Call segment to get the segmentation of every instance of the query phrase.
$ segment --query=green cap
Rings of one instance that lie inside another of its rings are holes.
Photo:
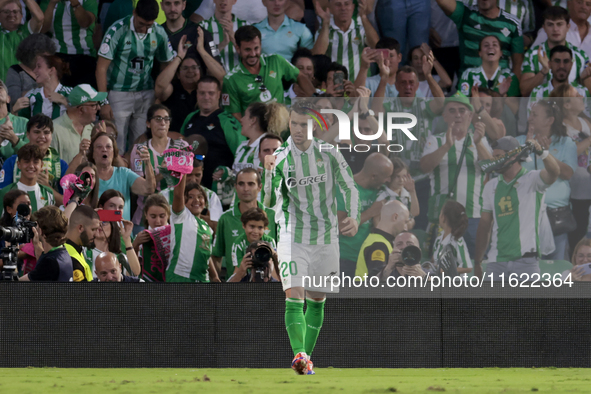
[[[474,109],[470,102],[469,98],[459,92],[457,92],[452,96],[445,99],[444,106],[451,102],[456,102],[464,105],[468,107],[470,111],[474,112]]]
[[[93,87],[88,84],[81,84],[72,89],[70,93],[67,98],[69,103],[72,107],[78,106],[84,104],[88,102],[100,102],[107,98],[107,93],[103,92],[99,93]]]

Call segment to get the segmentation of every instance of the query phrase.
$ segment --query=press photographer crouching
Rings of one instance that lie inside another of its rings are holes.
[[[425,278],[427,274],[422,268],[420,263],[421,257],[420,244],[416,236],[409,232],[402,232],[396,236],[394,243],[394,247],[388,258],[388,263],[384,269],[379,275],[380,279],[384,281],[391,277],[397,278],[401,276],[412,277],[420,277]]]
[[[35,255],[37,259],[37,263],[33,271],[19,278],[20,281],[47,281],[68,282],[72,281],[73,275],[73,270],[72,259],[64,247],[68,225],[68,221],[62,212],[55,205],[42,208],[33,215],[33,219],[37,222],[37,227],[31,229],[33,236],[33,244],[35,248]]]
[[[263,209],[257,207],[249,209],[241,215],[241,220],[245,233],[237,238],[232,245],[232,260],[234,267],[238,266],[227,282],[261,282],[278,281],[278,262],[274,239],[265,234],[265,230],[269,223],[266,213]]]

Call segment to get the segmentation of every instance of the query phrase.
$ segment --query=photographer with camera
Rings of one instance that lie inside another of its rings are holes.
[[[66,250],[63,246],[66,239],[66,235],[68,228],[68,221],[62,212],[56,206],[51,206],[42,208],[33,215],[38,224],[36,228],[32,227],[33,241],[37,263],[34,270],[18,279],[21,281],[48,281],[67,282],[72,281],[73,275],[73,266],[72,259]]]
[[[420,264],[421,255],[420,250],[420,244],[417,238],[414,234],[405,231],[397,235],[394,241],[394,247],[388,259],[388,263],[384,269],[379,275],[381,280],[385,280],[389,277],[397,278],[401,276],[412,277],[420,277],[425,278],[427,274],[422,268]]]
[[[274,265],[278,264],[275,249],[276,247],[274,239],[264,233],[269,223],[266,213],[263,209],[257,207],[248,210],[242,214],[241,220],[245,233],[241,235],[233,242],[232,249],[232,262],[235,268],[234,273],[228,280],[228,282],[247,282],[251,281],[255,282],[264,281],[278,281],[278,276],[275,272]],[[253,271],[257,273],[261,273],[264,275],[252,275]]]
[[[369,276],[377,276],[384,269],[393,250],[392,244],[396,236],[400,233],[407,230],[410,221],[409,216],[409,211],[405,204],[397,200],[393,200],[383,205],[380,214],[380,220],[375,228],[370,233],[362,244],[358,257],[355,275],[361,277],[366,274]]]

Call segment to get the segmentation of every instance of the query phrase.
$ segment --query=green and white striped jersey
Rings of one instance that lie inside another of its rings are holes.
[[[79,24],[75,16],[75,11],[71,6],[70,1],[62,1],[58,2],[54,9],[51,30],[53,36],[53,40],[58,47],[58,53],[74,55],[87,55],[95,57],[96,53],[93,42],[93,37],[98,11],[98,0],[80,0],[81,7],[94,15],[96,21],[86,28],[82,28]],[[49,4],[49,0],[44,0],[41,4],[41,9],[45,12]]]
[[[181,213],[172,213],[170,218],[171,228],[171,253],[169,263],[166,272],[166,282],[209,282],[208,266],[212,248],[213,231],[205,221],[196,217],[185,207]]]
[[[333,15],[331,17],[329,32],[329,43],[326,55],[330,57],[333,62],[336,62],[346,67],[348,71],[348,76],[350,81],[354,81],[359,71],[361,62],[361,56],[363,49],[366,45],[366,37],[364,28],[360,18],[358,17],[352,20],[347,31],[343,31],[335,24]],[[318,31],[315,37],[315,42],[318,37]]]
[[[6,193],[12,190],[18,189],[27,192],[31,203],[31,214],[46,206],[54,205],[55,201],[52,189],[38,183],[33,186],[29,186],[25,185],[19,181],[9,185],[0,190],[0,205],[3,200]],[[2,213],[3,211],[3,205],[2,207]]]
[[[205,192],[208,200],[208,208],[210,215],[210,219],[213,221],[218,221],[221,216],[223,212],[222,205],[219,198],[216,193],[202,185],[201,186]],[[173,202],[174,188],[166,188],[158,193],[165,197],[171,207]]]
[[[431,196],[440,195],[448,195],[450,187],[453,182],[465,140],[467,139],[468,148],[466,150],[459,174],[457,184],[455,190],[455,200],[460,203],[465,207],[468,218],[479,218],[482,204],[482,193],[484,186],[484,179],[486,174],[482,172],[478,163],[478,155],[476,147],[473,141],[473,134],[470,130],[464,139],[454,141],[454,145],[443,157],[440,163],[429,175],[431,187]],[[424,156],[434,152],[444,144],[446,140],[445,135],[429,136],[422,156]],[[487,150],[492,153],[492,150],[485,137],[482,142]]]
[[[228,72],[238,65],[240,60],[239,56],[232,43],[230,41],[227,46],[220,51],[220,56],[224,67],[227,73]],[[223,28],[214,14],[212,17],[201,22],[202,29],[209,31],[212,34],[215,44],[219,46],[220,42],[222,42],[224,38]],[[249,25],[249,23],[236,17],[233,13],[232,15],[233,29],[234,31],[243,26]]]
[[[498,7],[502,10],[517,17],[521,23],[522,32],[531,32],[535,31],[535,15],[532,0],[498,0],[497,3]],[[461,0],[467,7],[477,7],[477,0]]]
[[[482,66],[466,69],[462,75],[458,84],[458,90],[467,97],[471,96],[471,90],[473,86],[481,86],[499,92],[499,85],[507,78],[511,78],[511,84],[507,93],[508,97],[521,97],[518,78],[512,73],[510,69],[498,67],[491,79],[487,78]]]
[[[545,191],[548,187],[541,178],[539,170],[528,172],[524,167],[511,182],[506,183],[502,175],[489,181],[484,188],[484,198],[482,212],[493,213],[493,223],[491,245],[488,254],[488,262],[505,262],[514,261],[521,258],[524,254],[539,251],[539,238],[540,210],[543,203]]]
[[[337,244],[338,240],[338,229],[336,193],[338,187],[344,199],[346,213],[360,223],[359,195],[349,166],[341,154],[334,149],[325,149],[326,144],[315,137],[306,151],[300,151],[290,137],[274,154],[276,158],[276,167],[271,171],[264,170],[262,198],[265,205],[274,209],[276,222],[279,228],[279,240],[300,244],[317,245]]]
[[[52,103],[44,94],[43,87],[39,87],[31,90],[25,94],[25,97],[29,98],[30,102],[29,107],[24,109],[19,112],[19,115],[27,118],[42,113],[54,120],[64,114],[67,108],[60,104]],[[72,89],[71,87],[66,87],[60,84],[55,88],[55,92],[60,94],[67,98]]]
[[[386,200],[384,201],[389,202],[395,200],[402,202],[408,208],[410,213],[412,201],[410,193],[403,187],[401,191],[400,195],[395,192],[388,187],[384,185],[380,190],[376,200],[377,201]]]
[[[538,49],[541,49],[542,54],[546,54],[549,58],[550,49],[547,40],[541,45],[539,45],[527,51],[522,64],[522,73],[532,73],[537,74],[542,68],[538,58]],[[569,77],[569,82],[578,82],[579,77],[589,61],[589,59],[585,52],[574,46],[567,41],[565,44],[573,53],[573,63]],[[545,78],[544,83],[551,81],[551,70]]]
[[[259,147],[261,139],[267,134],[265,133],[258,138],[250,145],[248,144],[248,140],[242,142],[238,147],[235,153],[235,160],[232,167],[234,174],[236,174],[241,170],[245,168],[253,168],[257,169],[260,167],[259,152]]]
[[[548,82],[533,89],[530,96],[527,108],[528,108],[528,113],[536,102],[544,98],[548,98],[550,93],[555,89],[551,81]],[[577,82],[571,82],[571,84],[578,92],[581,96],[585,98],[585,106],[589,111],[589,105],[591,104],[591,100],[586,99],[591,97],[591,95],[587,88]]]
[[[114,23],[105,34],[98,55],[111,61],[107,73],[107,85],[108,90],[127,92],[136,92],[154,89],[154,82],[151,76],[154,58],[163,63],[170,62],[176,54],[171,45],[164,28],[157,24],[153,25],[146,34],[140,34],[136,32],[133,22],[133,16],[129,16]]]
[[[436,239],[434,243],[433,250],[433,261],[437,263],[438,256],[441,251],[446,245],[450,244],[454,247],[457,260],[457,268],[471,268],[473,267],[469,252],[464,240],[462,236],[458,241],[449,233],[444,240],[442,232]]]

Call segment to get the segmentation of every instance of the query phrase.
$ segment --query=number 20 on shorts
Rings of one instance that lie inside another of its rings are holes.
[[[282,262],[280,266],[281,274],[282,277],[287,277],[288,275],[287,271],[289,267],[289,274],[293,276],[297,275],[297,266],[295,261],[290,261],[289,263],[284,261],[285,262]]]

